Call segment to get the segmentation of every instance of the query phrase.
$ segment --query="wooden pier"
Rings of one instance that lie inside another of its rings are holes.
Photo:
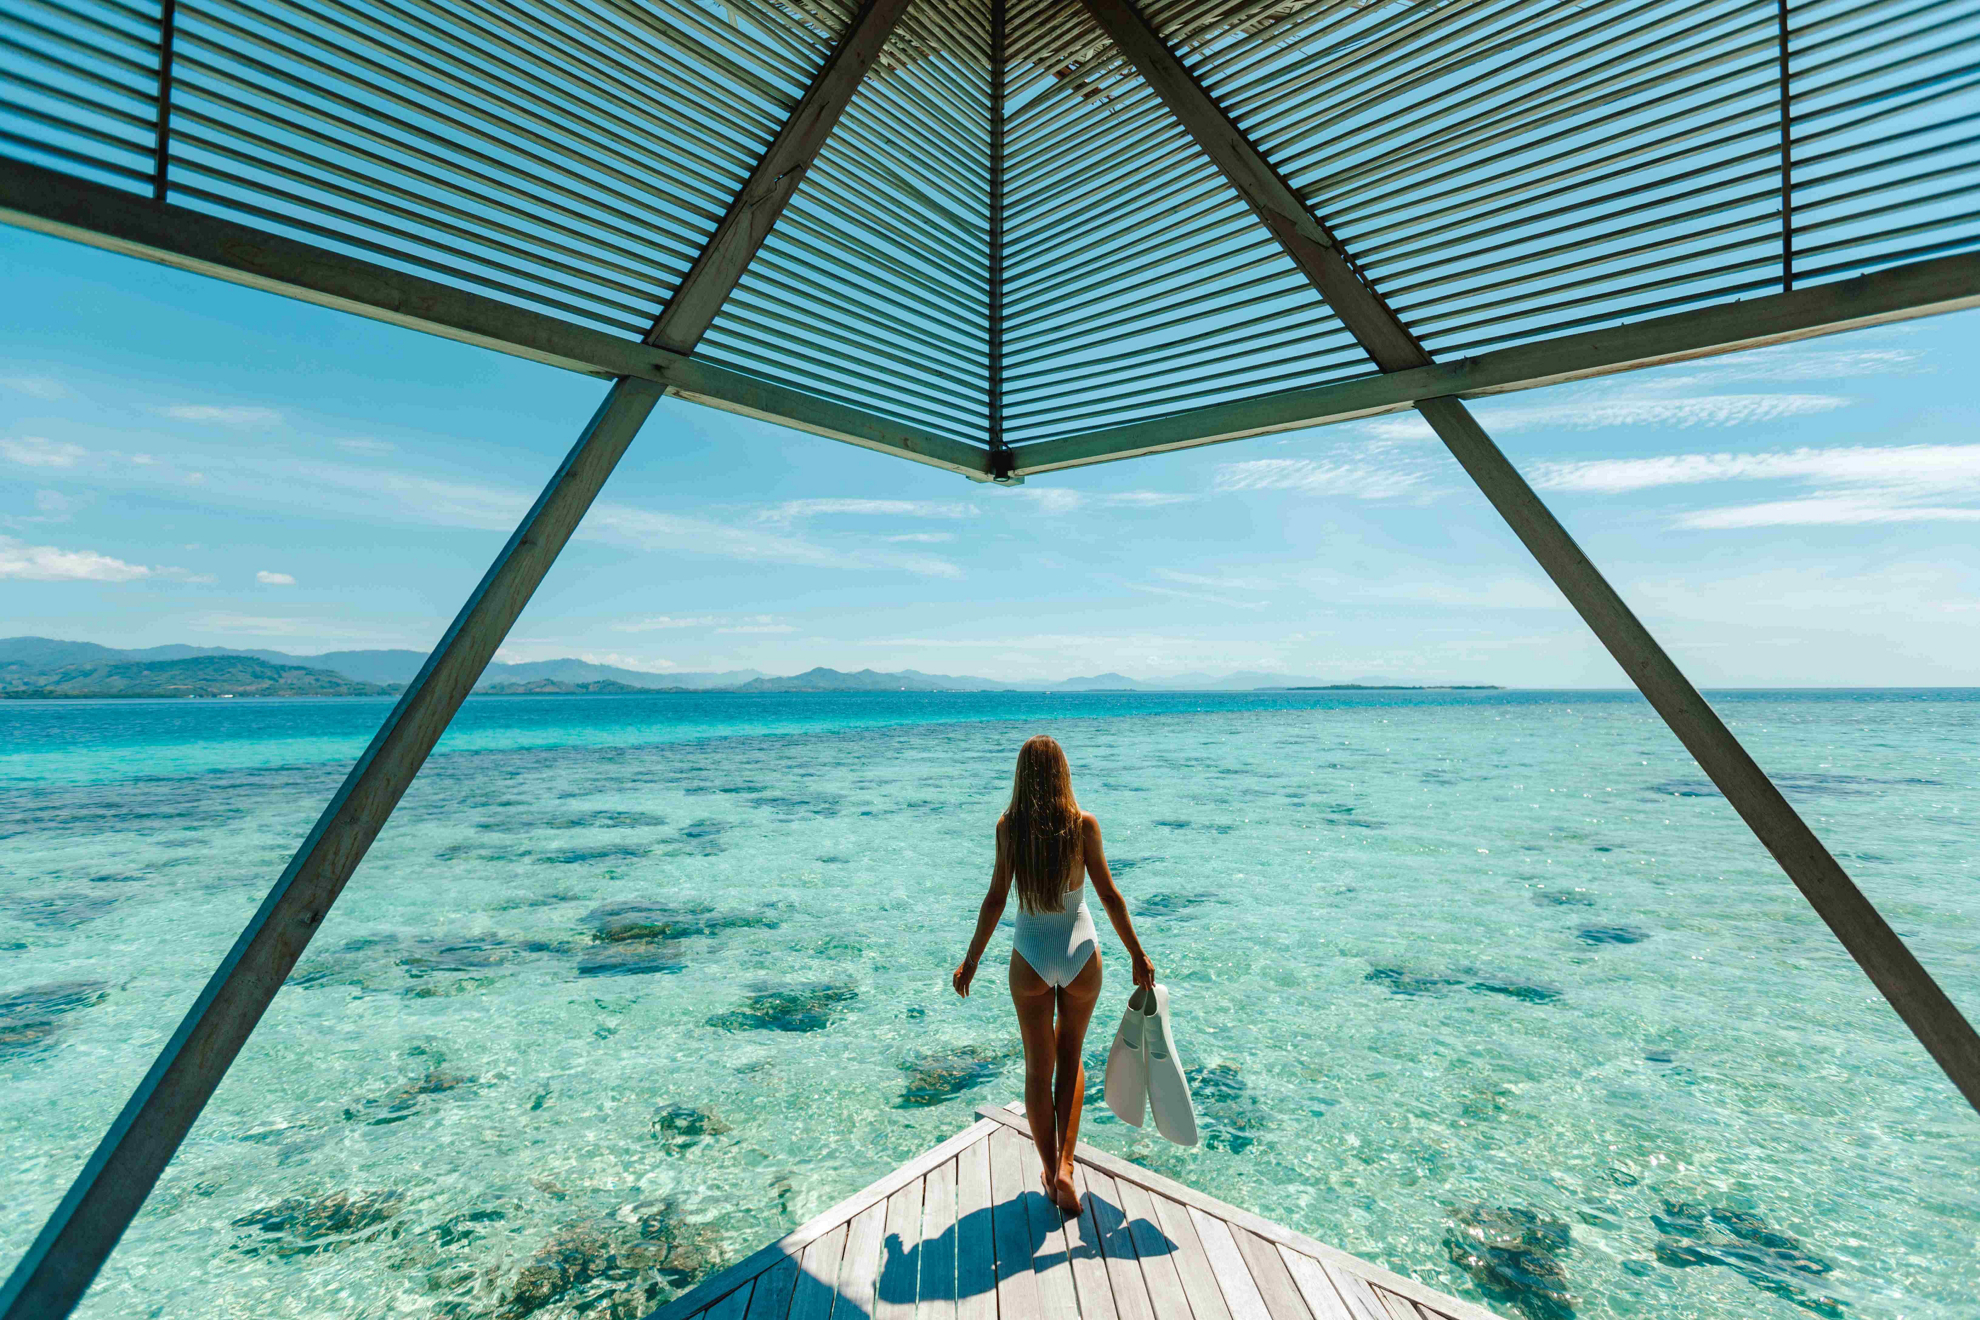
[[[1063,1216],[1042,1194],[1036,1152],[1018,1104],[1002,1109],[984,1107],[973,1125],[652,1314],[653,1320],[1501,1320],[1476,1304],[1460,1301],[1083,1144],[1075,1157],[1082,1212],[1076,1221]]]

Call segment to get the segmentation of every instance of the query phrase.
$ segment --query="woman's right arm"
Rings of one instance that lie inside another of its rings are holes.
[[[967,997],[981,957],[1007,905],[1013,871],[1006,846],[1004,826],[1000,818],[996,831],[996,855],[989,889],[980,906],[976,926],[965,958],[952,975],[952,984],[959,996]]]

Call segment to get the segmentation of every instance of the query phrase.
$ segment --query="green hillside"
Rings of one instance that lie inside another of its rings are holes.
[[[399,686],[360,682],[326,670],[294,665],[281,665],[250,657],[221,655],[148,662],[117,661],[60,665],[44,668],[18,663],[0,670],[0,699],[133,697],[165,698],[210,697],[382,696],[395,694]]]

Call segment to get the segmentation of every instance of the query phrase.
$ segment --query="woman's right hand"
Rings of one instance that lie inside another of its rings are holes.
[[[1138,988],[1152,990],[1155,984],[1155,971],[1151,961],[1144,952],[1137,952],[1132,958],[1132,981]]]
[[[971,983],[977,967],[977,962],[965,959],[955,970],[952,975],[952,986],[960,997],[968,997]]]

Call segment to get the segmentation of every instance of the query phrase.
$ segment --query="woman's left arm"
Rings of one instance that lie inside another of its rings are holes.
[[[1087,872],[1117,934],[1130,955],[1133,984],[1143,988],[1153,987],[1155,978],[1152,963],[1143,949],[1134,930],[1123,896],[1113,880],[1105,858],[1098,822],[1090,813],[1084,817],[1084,855]]]
[[[967,997],[980,959],[1007,905],[1013,870],[1006,846],[1004,825],[1001,819],[996,828],[996,855],[989,889],[980,907],[977,922],[965,959],[952,973],[952,984],[958,996]]]

